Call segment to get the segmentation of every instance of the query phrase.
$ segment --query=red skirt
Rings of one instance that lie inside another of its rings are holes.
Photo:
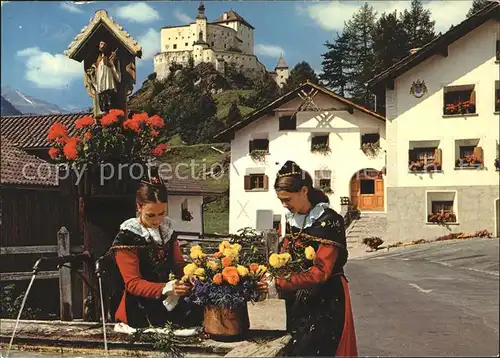
[[[345,303],[345,308],[344,325],[342,333],[335,355],[337,357],[357,357],[358,355],[356,338],[353,315],[352,311],[350,295],[349,288],[346,278],[343,276],[341,276],[341,280],[344,291]]]

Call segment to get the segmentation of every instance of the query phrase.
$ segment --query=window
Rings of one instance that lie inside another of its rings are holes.
[[[317,170],[313,173],[315,174],[314,179],[314,187],[318,188],[322,190],[326,193],[330,193],[332,192],[331,179],[331,171],[329,170]]]
[[[500,40],[497,40],[496,43],[496,61],[500,61]]]
[[[467,85],[465,86],[460,86],[446,87],[444,90],[444,115],[470,114],[476,113],[476,94],[474,89],[474,85]]]
[[[182,221],[191,221],[193,218],[192,213],[189,211],[188,206],[188,200],[186,199],[185,198],[181,204],[181,217]]]
[[[363,194],[367,195],[371,195],[375,194],[375,181],[373,180],[365,179],[361,179],[360,182],[360,194],[363,195]]]
[[[269,140],[267,139],[253,139],[253,140],[249,142],[249,151],[250,153],[254,151],[264,151],[269,152]]]
[[[367,143],[375,144],[379,143],[380,138],[380,134],[378,133],[366,133],[368,134],[363,134],[361,137],[361,144],[369,144]]]
[[[495,112],[500,112],[500,81],[495,81]]]
[[[424,147],[420,148],[409,149],[409,169],[411,172],[415,172],[432,171],[441,170],[442,166],[442,156],[441,149],[434,147]]]
[[[326,152],[330,151],[329,144],[329,136],[327,135],[316,135],[311,138],[311,151],[314,152]]]
[[[378,133],[369,133],[361,135],[361,148],[364,153],[369,156],[374,156],[375,158],[378,154],[380,150],[380,134]]]
[[[435,191],[427,191],[426,195],[427,205],[426,223],[440,224],[457,223],[457,214],[456,191],[445,191],[441,192]]]
[[[186,48],[188,45],[187,41],[185,44]]]
[[[264,174],[251,174],[249,175],[245,175],[244,180],[244,189],[247,191],[267,191],[268,189],[268,176]]]
[[[483,168],[483,151],[479,145],[479,139],[469,139],[467,140],[459,140],[455,141],[455,151],[456,155],[455,162],[455,168]]]
[[[296,116],[287,115],[283,115],[279,117],[279,130],[295,130],[296,128]]]
[[[173,44],[173,49],[177,49],[177,44]]]

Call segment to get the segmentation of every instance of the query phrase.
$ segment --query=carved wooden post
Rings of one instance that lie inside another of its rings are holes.
[[[63,266],[59,269],[60,306],[60,317],[61,321],[73,321],[72,300],[72,293],[71,270],[70,268]],[[70,241],[69,232],[63,225],[57,234],[57,240],[58,256],[65,256],[70,255]]]

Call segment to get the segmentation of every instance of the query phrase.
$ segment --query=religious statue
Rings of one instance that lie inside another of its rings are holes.
[[[98,103],[98,108],[102,114],[108,111],[112,108],[115,101],[116,94],[119,90],[119,86],[121,82],[122,78],[119,61],[117,57],[117,49],[111,52],[106,42],[101,40],[99,43],[99,53],[95,62],[86,71],[86,84],[91,95],[95,98]]]

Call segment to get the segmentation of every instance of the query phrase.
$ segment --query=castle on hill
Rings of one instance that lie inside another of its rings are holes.
[[[254,27],[236,12],[232,10],[225,12],[213,22],[208,22],[202,1],[198,8],[198,14],[194,22],[186,25],[176,26],[169,26],[161,28],[161,50],[154,58],[154,70],[160,80],[168,75],[170,66],[175,63],[180,64],[187,64],[191,56],[195,65],[203,62],[212,63],[218,71],[223,72],[226,64],[233,63],[249,77],[255,77],[268,71],[254,53]],[[274,70],[269,72],[280,87],[285,83],[289,75],[289,67],[281,55]]]

